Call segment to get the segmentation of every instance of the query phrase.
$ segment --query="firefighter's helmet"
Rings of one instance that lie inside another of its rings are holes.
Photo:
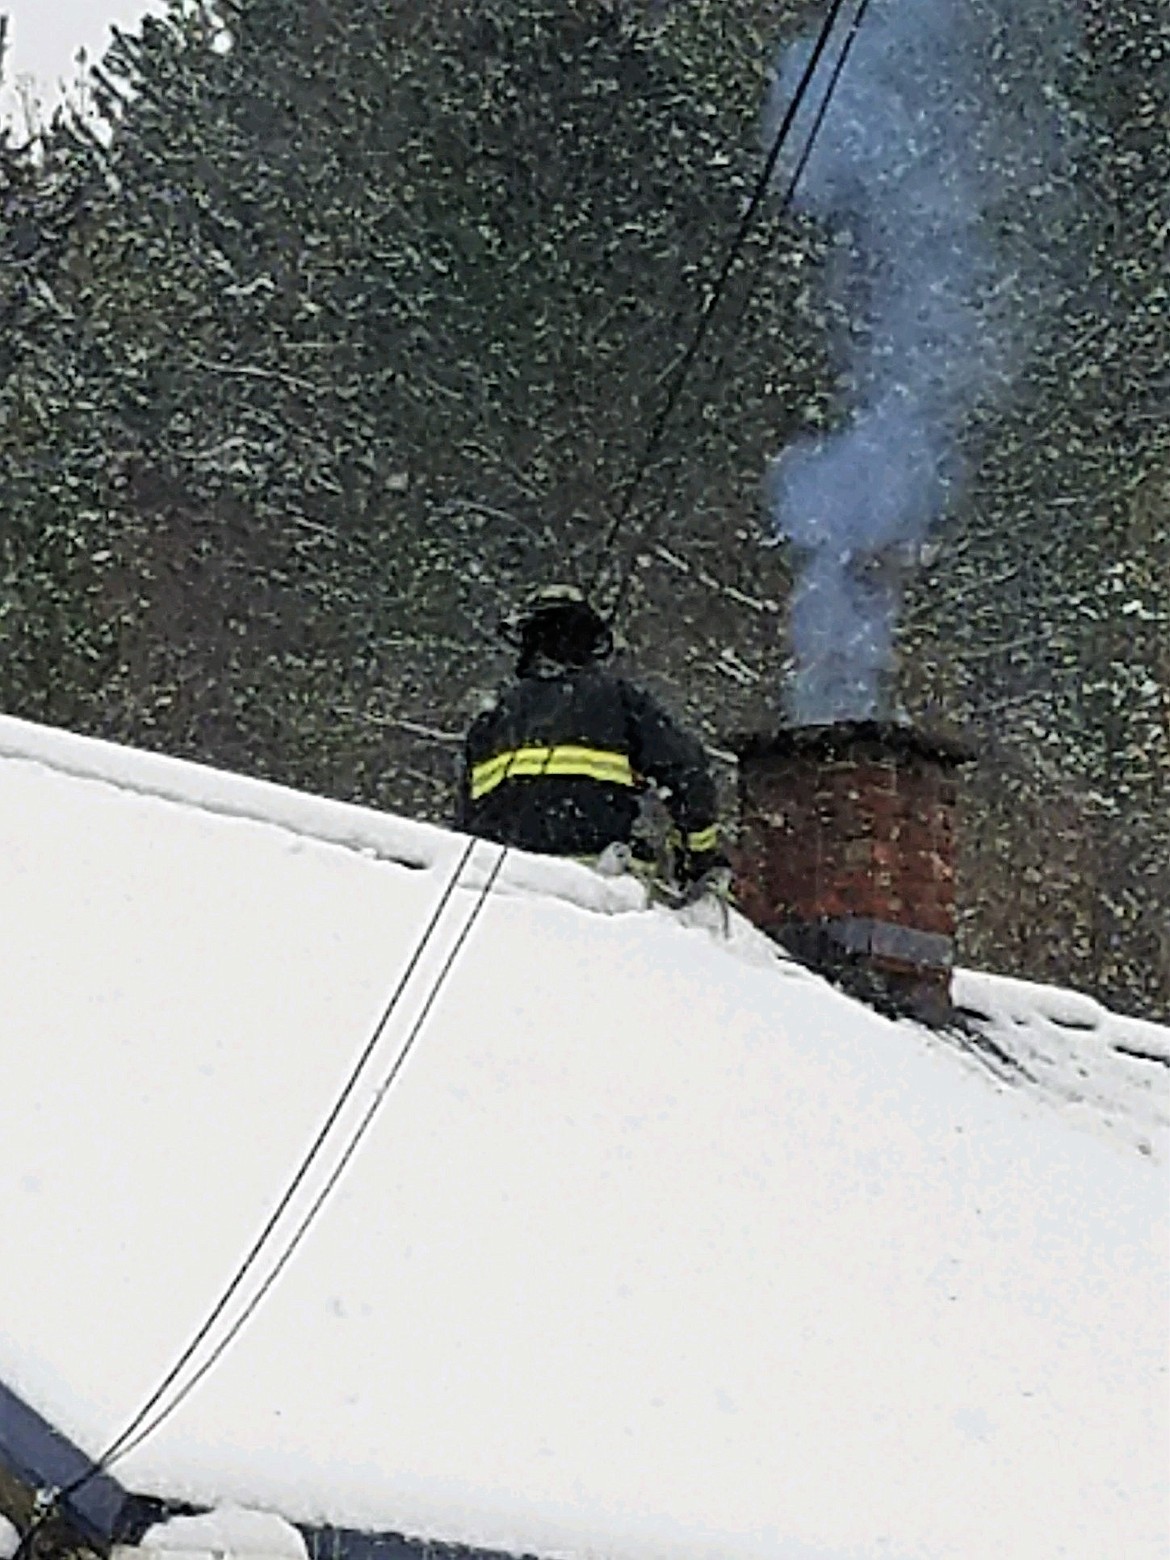
[[[501,625],[503,635],[508,642],[521,650],[523,659],[542,654],[571,665],[584,665],[607,658],[615,648],[612,628],[574,585],[553,584],[536,589]]]

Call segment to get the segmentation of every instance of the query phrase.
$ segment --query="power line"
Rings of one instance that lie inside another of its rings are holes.
[[[707,379],[705,389],[709,397],[725,372],[731,350],[739,336],[763,274],[766,260],[808,164],[827,113],[871,0],[860,1],[823,93],[803,149],[778,205],[772,216],[769,237],[757,257],[729,334],[729,338]],[[615,621],[625,601],[631,574],[628,566],[621,574],[611,614]]]
[[[330,1113],[281,1200],[204,1323],[155,1391],[90,1471],[65,1492],[69,1494],[143,1442],[178,1407],[221,1356],[285,1267],[357,1148],[386,1092],[392,1086],[497,878],[508,851],[504,846],[392,1069],[324,1187],[263,1284],[214,1351],[166,1408],[150,1420],[149,1416],[199,1348],[240,1287],[311,1168],[354,1088],[425,950],[477,842],[470,839],[411,960]],[[651,431],[642,457],[626,488],[603,544],[603,556],[612,550],[705,339],[736,262],[767,193],[780,156],[842,11],[845,0],[833,0],[763,165],[761,172],[711,291],[707,295],[694,332]],[[775,222],[784,214],[801,177],[870,1],[861,1],[824,93],[803,152],[784,195]],[[734,328],[742,324],[763,263],[757,267]],[[622,578],[613,616],[620,604],[625,582]],[[709,382],[714,384],[723,366],[723,359]]]
[[[510,849],[503,846],[397,1057],[321,1189],[264,1280],[208,1356],[165,1406],[162,1400],[201,1347],[251,1271],[325,1145],[419,963],[478,842],[470,838],[445,888],[408,964],[341,1091],[281,1199],[202,1325],[147,1400],[86,1473],[58,1492],[50,1492],[21,1543],[26,1545],[54,1508],[145,1442],[181,1405],[218,1362],[276,1282],[295,1253],[365,1137],[383,1101],[394,1084],[494,886]],[[767,193],[778,160],[837,22],[845,0],[833,0],[714,284],[704,302],[694,332],[650,432],[641,460],[627,483],[603,543],[597,574],[614,546],[677,404],[744,244]],[[832,75],[797,168],[782,201],[777,221],[791,200],[870,0],[862,0]],[[759,275],[758,267],[735,325],[739,328]],[[623,574],[612,615],[616,617],[626,583]]]
[[[214,1349],[171,1400],[129,1438],[123,1436],[121,1447],[110,1461],[118,1461],[142,1444],[175,1412],[220,1359],[265,1298],[293,1256],[361,1144],[383,1102],[398,1077],[466,941],[485,906],[510,849],[504,845],[498,855],[471,910],[438,975],[390,1071],[379,1086],[338,1161],[266,1278]],[[74,1492],[83,1480],[63,1491],[61,1499]],[[463,857],[467,860],[478,841],[473,839]]]
[[[708,390],[716,384],[726,367],[728,352],[740,332],[763,273],[765,261],[806,169],[830,105],[870,4],[872,0],[859,0],[859,4],[827,83],[802,152],[772,219],[769,239],[758,256],[730,333],[730,340],[708,379]]]
[[[726,253],[713,287],[707,294],[688,345],[673,374],[672,381],[649,434],[642,456],[622,491],[615,515],[603,538],[598,564],[592,581],[591,592],[598,588],[607,555],[611,553],[680,397],[691,368],[705,340],[712,319],[743,246],[767,194],[778,161],[846,1],[832,0],[794,93],[771,144],[751,195]],[[622,590],[619,583],[619,603]]]
[[[305,1177],[360,1076],[437,927],[462,874],[480,840],[472,836],[465,847],[408,964],[334,1106],[277,1207],[208,1317],[160,1384],[122,1432],[90,1468],[62,1490],[40,1491],[38,1508],[22,1542],[31,1547],[36,1531],[67,1499],[142,1443],[169,1418],[215,1365],[266,1296],[301,1243],[368,1130],[384,1098],[393,1085],[494,886],[511,848],[504,844],[386,1079],[379,1085],[370,1104],[322,1188],[261,1285],[209,1355],[166,1405],[149,1417],[197,1351],[258,1258],[265,1243]],[[552,755],[552,748],[544,761],[546,769]]]
[[[809,89],[843,7],[844,0],[835,0],[826,16],[771,147],[755,191],[731,245],[714,289],[708,296],[695,331],[652,429],[640,462],[622,494],[615,517],[607,531],[592,585],[597,589],[607,557],[631,511],[635,495],[644,480],[651,459],[680,400],[688,374],[695,361],[733,267],[765,195],[781,152]],[[772,234],[756,264],[730,333],[732,342],[738,336],[763,271],[764,260],[805,171],[842,74],[871,1],[860,1],[816,112],[804,148],[772,218]],[[629,583],[630,566],[619,567],[617,586],[608,614],[613,623],[621,613]],[[730,347],[730,341],[706,382],[708,395],[722,376]]]
[[[437,901],[430,918],[404,970],[340,1092],[294,1176],[247,1253],[199,1329],[149,1397],[89,1469],[60,1492],[60,1500],[76,1493],[145,1437],[137,1433],[209,1335],[253,1267],[322,1150],[341,1113],[352,1094],[420,962],[478,842],[470,838]],[[414,1042],[413,1030],[407,1047]]]

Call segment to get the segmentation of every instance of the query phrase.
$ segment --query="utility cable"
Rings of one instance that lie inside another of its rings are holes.
[[[64,1501],[143,1443],[170,1417],[217,1363],[283,1272],[358,1148],[406,1060],[494,886],[509,851],[503,847],[402,1048],[325,1183],[265,1279],[209,1355],[167,1404],[150,1417],[209,1335],[254,1266],[319,1155],[383,1033],[425,951],[478,840],[471,837],[408,964],[339,1095],[281,1199],[202,1325],[145,1403],[87,1471],[62,1489],[38,1492],[38,1507],[21,1547],[30,1548],[35,1533]],[[613,549],[684,388],[743,247],[765,199],[780,156],[844,6],[844,0],[832,1],[715,281],[705,299],[691,339],[674,373],[672,383],[651,429],[642,457],[623,491],[616,514],[604,538],[594,588],[606,557]],[[807,145],[785,199],[786,205],[802,172],[868,1],[863,0],[820,108]],[[620,580],[618,606],[625,587]]]
[[[706,388],[709,394],[721,377],[726,367],[728,355],[739,334],[763,274],[764,265],[784,217],[792,204],[798,186],[805,172],[842,74],[872,0],[859,0],[859,4],[822,96],[802,152],[771,220],[770,236],[757,259],[723,351],[708,379]]]
[[[677,366],[638,463],[621,492],[615,515],[605,534],[591,586],[591,594],[601,581],[606,559],[613,549],[676,407],[690,371],[700,351],[739,255],[766,197],[781,154],[840,16],[846,0],[832,0],[795,90],[771,144],[754,187],[715,280],[704,301],[693,334]],[[624,591],[624,579],[620,581],[617,603],[609,616],[614,617]]]
[[[201,1347],[251,1271],[322,1150],[426,950],[478,841],[470,838],[397,985],[339,1095],[281,1199],[200,1328],[152,1394],[87,1472],[60,1490],[39,1492],[42,1502],[21,1542],[27,1553],[36,1532],[61,1503],[142,1444],[169,1418],[218,1362],[276,1282],[295,1253],[365,1137],[383,1101],[394,1084],[494,886],[509,851],[503,846],[399,1053],[330,1174],[265,1279],[209,1355],[170,1400],[159,1409],[165,1395]],[[830,7],[715,281],[705,299],[693,335],[679,363],[640,460],[622,492],[614,518],[607,531],[593,585],[597,585],[606,556],[611,553],[677,405],[743,247],[765,199],[780,156],[844,6],[844,0],[831,0]],[[785,213],[805,167],[870,0],[862,0],[835,66],[798,165],[782,199],[776,221]],[[736,321],[737,331],[745,315],[760,274],[758,265]],[[610,617],[617,618],[629,571],[619,579],[619,593]],[[714,384],[726,358],[708,382]]]
[[[363,1116],[352,1133],[342,1155],[266,1278],[206,1359],[169,1402],[130,1437],[122,1437],[122,1445],[111,1461],[118,1461],[142,1444],[173,1414],[220,1359],[265,1298],[293,1256],[361,1144],[415,1044],[464,945],[485,906],[510,849],[504,845],[499,852],[481,890],[388,1074],[377,1088]],[[74,1485],[62,1492],[62,1497],[74,1492]]]
[[[190,1361],[239,1290],[316,1161],[407,988],[439,924],[478,841],[470,838],[438,899],[426,927],[342,1089],[282,1197],[201,1326],[155,1390],[87,1472],[58,1493],[58,1500],[74,1494],[123,1456],[129,1445],[140,1443],[136,1433]]]
[[[207,1319],[162,1382],[124,1430],[88,1470],[65,1487],[38,1492],[40,1516],[27,1535],[31,1546],[35,1529],[67,1499],[146,1440],[174,1412],[214,1366],[279,1277],[348,1164],[414,1044],[464,944],[489,897],[511,847],[503,846],[457,939],[449,953],[388,1076],[378,1088],[371,1103],[324,1186],[262,1284],[205,1361],[162,1409],[149,1417],[205,1339],[239,1287],[307,1173],[353,1089],[422,956],[479,841],[471,836],[393,993],[339,1097],[281,1201]],[[543,765],[546,769],[552,757],[551,747]],[[509,774],[518,754],[513,755],[508,767]]]
[[[726,370],[729,355],[740,333],[762,277],[766,260],[784,217],[790,208],[800,181],[805,172],[834,95],[870,4],[872,0],[859,0],[859,4],[822,96],[800,156],[771,219],[770,235],[757,258],[722,352],[706,380],[705,395],[708,399]],[[616,624],[626,600],[631,570],[628,565],[619,572],[618,585],[610,611],[610,621]]]

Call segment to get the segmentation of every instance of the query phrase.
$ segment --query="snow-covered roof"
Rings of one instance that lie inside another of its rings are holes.
[[[788,961],[737,918],[730,933],[643,905],[640,890],[573,864],[511,856],[393,1089],[301,1247],[229,1350],[170,1418],[111,1471],[123,1488],[205,1507],[240,1504],[307,1526],[404,1533],[516,1553],[632,1559],[1057,1556],[1151,1560],[1166,1553],[1165,1450],[1170,1432],[1166,1082],[1170,1035],[1049,989],[962,973],[958,1000],[980,1014],[985,1050],[878,1016]],[[0,1377],[7,1395],[92,1456],[123,1428],[193,1335],[275,1205],[367,1041],[466,842],[441,830],[0,718],[0,1027],[5,1055],[0,1114]],[[384,1079],[495,858],[481,845],[402,1004],[278,1236],[286,1238]],[[272,1264],[266,1260],[236,1298],[243,1305]]]

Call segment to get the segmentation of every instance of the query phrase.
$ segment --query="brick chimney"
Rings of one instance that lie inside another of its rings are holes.
[[[836,977],[843,986],[877,1004],[941,1023],[950,1015],[950,976],[954,956],[957,769],[975,756],[965,744],[892,721],[868,720],[784,728],[772,735],[751,735],[738,739],[741,830],[737,862],[737,896],[744,913],[800,959]]]

